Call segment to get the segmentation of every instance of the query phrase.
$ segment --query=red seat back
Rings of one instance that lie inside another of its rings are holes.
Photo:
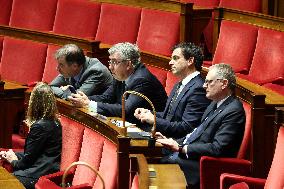
[[[265,185],[264,189],[283,189],[284,187],[284,126],[282,125],[279,130],[278,135],[275,151],[272,163]]]
[[[180,30],[180,18],[179,14],[175,13],[167,12],[163,11],[146,9],[142,9],[141,17],[141,21],[138,35],[137,40],[138,45],[141,50],[150,52],[155,54],[159,54],[167,56],[171,56],[171,50],[172,46],[173,46],[179,42]]]
[[[251,112],[252,114],[251,105],[249,103],[242,101],[245,112],[246,117],[245,128],[244,135],[238,152],[237,157],[239,159],[248,159],[249,152],[249,148],[251,143],[251,138],[252,134],[251,127]]]
[[[147,65],[147,67],[152,74],[160,81],[164,88],[165,86],[166,88],[167,73],[169,71],[163,70],[163,69],[152,66]]]
[[[168,96],[169,96],[170,93],[173,88],[173,87],[180,79],[172,74],[172,72],[168,72],[167,75],[166,85],[165,90]]]
[[[92,2],[88,0],[58,0],[58,3],[53,30],[53,32],[61,34],[69,35],[78,37],[89,38],[95,38],[98,26],[100,16],[100,12],[101,4],[99,3]]]
[[[231,65],[235,72],[240,73],[248,74],[253,57],[256,44],[257,34],[258,28],[251,25],[245,24],[229,21],[222,21],[221,26],[219,37],[215,53],[213,60],[213,64],[226,63]]]
[[[48,45],[47,52],[46,61],[43,74],[42,81],[49,83],[60,73],[56,70],[57,64],[57,62],[54,56],[56,50],[60,48],[59,46],[52,45]]]
[[[9,23],[11,12],[13,0],[0,0],[0,24],[3,25],[8,25]]]
[[[77,122],[72,120],[69,118],[62,116],[61,116],[60,120],[62,127],[62,150],[61,159],[60,170],[64,170],[72,163],[79,160],[80,151],[83,139],[83,135],[85,127],[85,126]]]
[[[45,44],[38,43],[27,40],[20,40],[6,37],[4,38],[1,65],[1,74],[3,79],[10,80],[26,84],[41,81],[46,57],[47,45]]]
[[[283,85],[270,83],[266,83],[268,84],[264,84],[263,86],[272,90],[282,95],[284,95],[284,83]]]
[[[119,5],[109,4],[102,4],[101,8],[101,12],[99,24],[97,34],[95,39],[103,43],[112,45],[121,42],[127,42],[136,43],[137,36],[140,20],[141,9],[132,7]]]
[[[284,81],[284,52],[283,54],[284,48],[284,32],[281,32],[273,30],[259,28],[257,42],[255,51],[253,59],[249,73],[249,76],[253,82],[260,84],[270,83],[274,82],[283,83]]]
[[[57,4],[57,0],[13,0],[12,10],[11,14],[10,23],[9,25],[12,26],[24,28],[33,29],[44,31],[51,31],[53,26],[54,20]]]

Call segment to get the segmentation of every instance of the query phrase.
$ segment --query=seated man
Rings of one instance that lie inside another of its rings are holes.
[[[158,111],[156,121],[157,131],[168,137],[180,138],[189,133],[200,124],[201,118],[210,101],[206,98],[204,88],[203,90],[204,79],[200,76],[200,71],[202,68],[203,56],[201,48],[191,43],[181,43],[173,47],[172,59],[169,63],[171,66],[171,70],[174,75],[180,78],[181,81],[174,86],[168,99],[165,108],[162,113]],[[142,108],[138,108],[135,112],[135,117],[141,121],[152,125],[154,121],[154,116],[149,110]]]
[[[175,140],[167,138],[160,133],[157,133],[157,141],[172,151],[168,154],[162,160],[163,163],[178,163],[185,175],[188,185],[193,185],[193,188],[198,188],[199,178],[200,178],[199,167],[199,159],[204,155],[218,157],[235,157],[239,149],[243,137],[245,125],[245,113],[242,104],[234,95],[234,90],[236,83],[236,78],[231,66],[224,64],[217,64],[210,67],[204,85],[206,92],[206,97],[213,101],[205,111],[200,124],[196,129],[185,137]]]
[[[167,97],[166,93],[162,85],[156,77],[152,74],[149,71],[140,61],[140,53],[137,46],[127,42],[125,43],[119,43],[110,48],[108,52],[110,55],[109,68],[111,71],[114,78],[112,85],[101,95],[95,95],[88,98],[84,93],[80,92],[69,97],[69,99],[75,106],[80,107],[87,106],[91,111],[108,116],[121,117],[122,107],[121,102],[123,93],[128,90],[131,91],[135,91],[141,93],[149,98],[155,106],[156,110],[160,111],[164,109]],[[130,94],[132,95],[127,96],[125,104],[126,120],[130,122],[135,123],[136,120],[134,116],[134,112],[137,107],[143,107],[148,108],[150,106],[146,100],[138,96]]]
[[[74,91],[81,91],[88,95],[98,94],[102,94],[111,84],[112,80],[112,76],[107,67],[102,64],[98,59],[94,58],[85,57],[85,56],[81,48],[74,44],[67,44],[61,48],[56,51],[55,56],[58,63],[57,69],[60,74],[50,83],[50,85],[56,96],[62,98],[66,99],[71,94],[70,87],[72,86]]]

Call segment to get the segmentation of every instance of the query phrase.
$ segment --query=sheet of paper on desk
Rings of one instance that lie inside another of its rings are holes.
[[[127,133],[132,132],[141,132],[141,129],[140,129],[136,127],[128,127],[127,129]]]
[[[112,120],[111,122],[117,126],[120,127],[124,126],[123,125],[123,121],[121,120]],[[125,121],[125,127],[128,127],[135,126],[135,124]]]

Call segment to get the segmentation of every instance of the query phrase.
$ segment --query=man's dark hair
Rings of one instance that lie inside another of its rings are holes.
[[[190,42],[181,42],[173,47],[172,50],[173,51],[178,48],[181,48],[182,53],[185,59],[188,60],[192,57],[194,58],[194,64],[197,71],[201,71],[203,62],[203,53],[202,48]]]
[[[79,65],[83,65],[84,64],[86,60],[83,50],[81,48],[74,44],[69,44],[65,45],[56,51],[55,56],[56,60],[57,60],[63,57],[66,61],[68,65],[70,65],[76,63]]]

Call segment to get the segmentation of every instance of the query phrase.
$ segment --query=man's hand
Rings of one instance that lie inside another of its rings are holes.
[[[83,92],[79,91],[78,92],[77,94],[73,94],[70,96],[68,96],[68,99],[74,106],[79,107],[87,107],[89,105],[90,101],[89,99]]]
[[[150,110],[142,108],[137,108],[135,111],[134,116],[138,119],[143,123],[153,124],[154,122],[154,116],[151,112]]]
[[[60,89],[64,91],[68,89],[70,85],[65,85],[67,86],[61,86]]]
[[[0,156],[6,160],[10,163],[15,160],[19,160],[18,159],[15,153],[10,149],[9,150],[5,152],[6,151],[1,151],[0,154]]]
[[[174,152],[178,152],[179,150],[179,146],[177,142],[171,138],[167,139],[169,138],[163,138],[161,139],[157,139],[157,142],[162,144],[164,147],[169,149],[173,151]]]

